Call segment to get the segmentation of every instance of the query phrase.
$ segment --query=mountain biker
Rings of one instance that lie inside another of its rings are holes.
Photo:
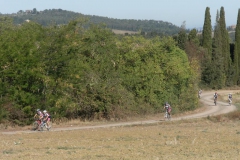
[[[200,99],[202,92],[201,88],[198,92],[198,96]]]
[[[34,114],[34,119],[37,119],[38,125],[38,129],[39,131],[39,127],[41,123],[43,118],[43,114],[40,109],[37,109],[36,112],[35,116]]]
[[[166,112],[167,113],[165,116],[165,118],[167,118],[167,114],[170,116],[171,114],[171,107],[169,103],[167,101],[164,105],[164,108]]]
[[[45,110],[43,112],[43,122],[46,122],[46,127],[49,129],[50,128],[49,123],[51,119],[51,117],[49,113]]]
[[[232,101],[232,93],[229,93],[228,96],[229,103],[233,102]]]
[[[216,91],[214,94],[214,98],[213,96],[214,100],[214,103],[216,103],[218,95]]]

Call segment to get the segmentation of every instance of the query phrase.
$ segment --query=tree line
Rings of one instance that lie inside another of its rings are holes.
[[[202,36],[194,28],[188,34],[184,22],[177,35],[164,37],[157,35],[150,38],[140,34],[120,36],[113,33],[106,25],[98,24],[93,24],[84,18],[73,20],[65,25],[52,24],[47,26],[31,21],[15,25],[12,18],[6,17],[0,17],[0,50],[1,62],[0,73],[1,77],[0,94],[0,122],[10,122],[20,125],[31,124],[32,117],[37,108],[48,110],[55,119],[65,118],[70,119],[112,119],[116,120],[132,116],[137,116],[161,112],[163,104],[167,101],[173,106],[175,113],[198,108],[197,90],[201,87],[216,89],[239,84],[239,37],[240,18],[239,14],[235,39],[235,44],[230,44],[225,21],[224,9],[222,6],[216,17],[216,23],[213,31],[211,24],[210,8],[206,7],[204,25]]]
[[[206,86],[210,87],[214,89],[219,89],[230,86],[239,85],[240,80],[239,71],[239,57],[238,59],[240,53],[238,47],[240,41],[239,37],[240,17],[238,14],[235,38],[235,42],[230,42],[229,34],[226,27],[224,6],[220,8],[220,13],[217,9],[215,24],[212,31],[211,20],[210,9],[208,6],[205,11],[205,17],[203,29],[202,40],[202,47],[207,50],[202,61],[202,84]]]
[[[116,120],[128,117],[162,112],[162,107],[166,100],[174,106],[174,112],[179,112],[196,108],[198,101],[196,95],[196,88],[197,76],[188,60],[186,53],[178,47],[173,38],[169,37],[156,37],[148,39],[140,35],[118,36],[114,34],[111,30],[104,25],[97,25],[89,23],[86,19],[81,19],[70,21],[67,25],[57,26],[59,25],[44,26],[34,22],[25,22],[20,25],[15,25],[10,17],[1,17],[0,22],[0,59],[1,63],[0,72],[1,77],[0,94],[0,121],[14,123],[20,125],[31,124],[32,118],[37,108],[49,110],[54,119],[66,118],[71,119],[79,118],[82,119],[112,119]]]
[[[93,15],[86,15],[79,13],[74,12],[60,9],[46,9],[42,11],[38,11],[35,7],[31,12],[25,12],[21,10],[19,11],[15,14],[9,14],[8,16],[12,17],[14,19],[14,23],[16,24],[20,24],[24,22],[26,20],[30,20],[45,26],[51,25],[54,23],[57,25],[64,25],[69,23],[70,21],[75,19],[79,17],[83,17],[88,18],[91,23],[97,24],[104,23],[108,28],[113,29],[132,31],[138,32],[142,32],[142,34],[146,34],[150,37],[158,35],[165,36],[173,35],[178,33],[179,27],[169,22],[160,21],[154,20],[138,20],[130,19],[132,20],[124,19],[118,19],[112,18]]]
[[[221,89],[225,87],[231,87],[236,86],[240,84],[239,65],[240,58],[240,52],[238,48],[240,44],[239,28],[240,26],[240,17],[238,12],[238,16],[236,29],[234,34],[228,34],[230,28],[226,26],[225,18],[225,14],[224,7],[220,7],[220,13],[217,9],[215,24],[213,27],[211,21],[210,8],[206,6],[204,23],[203,27],[202,34],[198,34],[196,29],[192,29],[188,34],[186,31],[186,26],[184,21],[179,32],[177,36],[173,36],[179,47],[187,53],[190,62],[195,62],[200,65],[199,71],[200,77],[199,88]]]

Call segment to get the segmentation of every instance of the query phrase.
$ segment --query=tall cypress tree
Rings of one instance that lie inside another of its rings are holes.
[[[224,66],[224,72],[227,79],[226,81],[228,85],[232,84],[232,79],[229,77],[231,77],[231,73],[229,69],[230,69],[231,61],[230,53],[229,38],[228,32],[226,28],[225,15],[224,7],[221,7],[220,12],[219,25],[222,38],[221,40],[222,40],[221,46],[222,48],[222,54]]]
[[[211,74],[212,72],[211,62],[212,56],[212,31],[211,20],[210,9],[208,6],[205,11],[205,18],[203,27],[202,38],[202,47],[206,49],[206,53],[204,55],[204,60],[202,62],[202,74],[201,78],[204,84],[210,84],[212,80]]]
[[[235,34],[235,41],[234,56],[234,68],[235,72],[234,81],[236,84],[239,84],[240,80],[240,75],[239,71],[240,65],[240,10],[239,8],[238,13],[237,22]]]
[[[224,87],[226,78],[225,76],[224,69],[223,57],[222,50],[222,38],[220,24],[220,20],[219,11],[217,11],[216,19],[216,23],[214,29],[213,47],[212,62],[212,67],[213,71],[211,75],[212,75],[212,79],[210,84],[212,88],[217,89],[222,89],[220,88]]]
[[[210,59],[212,52],[212,31],[211,20],[210,9],[208,6],[205,11],[205,18],[204,23],[202,37],[203,35],[202,44],[203,48],[206,48],[207,50],[207,54],[209,55],[207,55]]]

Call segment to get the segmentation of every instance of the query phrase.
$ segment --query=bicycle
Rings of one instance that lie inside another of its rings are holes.
[[[37,130],[38,129],[40,124],[41,124],[41,120],[38,119],[34,121],[32,125],[33,125],[32,130]]]
[[[217,103],[217,99],[215,97],[214,101],[215,107]]]
[[[201,94],[199,92],[198,96],[199,100],[201,98]]]
[[[232,101],[229,97],[228,102],[229,100],[229,104],[231,107]]]
[[[48,131],[52,128],[52,124],[50,120],[48,123],[48,127],[47,124],[44,120],[40,125],[41,131],[47,130]]]
[[[169,112],[167,111],[166,110],[165,114],[164,118],[165,116],[165,120],[171,120],[171,116]]]

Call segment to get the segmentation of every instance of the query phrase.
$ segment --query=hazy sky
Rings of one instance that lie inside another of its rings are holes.
[[[237,21],[238,10],[240,7],[240,0],[0,0],[0,12],[5,14],[6,13],[15,13],[20,10],[29,10],[35,8],[39,11],[47,9],[60,9],[77,12],[83,14],[103,16],[105,17],[121,19],[152,20],[160,20],[169,22],[175,25],[180,26],[185,20],[187,28],[198,28],[203,26],[204,20],[205,11],[206,7],[210,7],[210,11],[212,19],[212,25],[214,25],[217,11],[223,6],[225,11],[226,26],[235,25]]]

